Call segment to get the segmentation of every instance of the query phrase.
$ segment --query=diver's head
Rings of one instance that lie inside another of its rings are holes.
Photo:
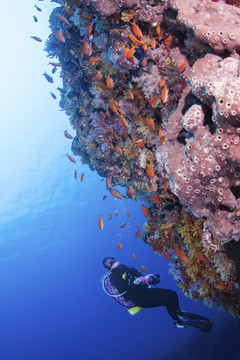
[[[115,258],[111,256],[107,256],[109,257],[105,257],[103,260],[103,266],[108,269],[111,269],[112,265],[116,262]]]

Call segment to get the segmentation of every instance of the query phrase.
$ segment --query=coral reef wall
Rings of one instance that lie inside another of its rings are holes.
[[[46,50],[50,58],[58,58],[57,62],[50,63],[54,68],[60,65],[63,85],[59,90],[61,95],[60,107],[65,110],[76,133],[72,142],[72,152],[91,168],[107,179],[107,186],[113,196],[120,198],[126,197],[144,201],[143,212],[147,219],[144,229],[143,239],[158,255],[166,257],[170,262],[170,272],[188,297],[203,301],[210,306],[218,305],[235,316],[240,316],[240,246],[238,241],[240,237],[240,52],[240,10],[238,1],[184,0],[70,0],[66,6],[64,1],[54,0],[60,5],[55,8],[50,17],[51,34],[46,43]],[[112,188],[117,183],[122,186],[125,196]]]

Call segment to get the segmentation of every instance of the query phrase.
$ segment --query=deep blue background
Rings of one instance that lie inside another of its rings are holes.
[[[221,319],[227,319],[225,333],[228,333],[229,324],[236,326],[228,314],[223,315],[219,309],[210,309],[198,302],[192,302],[183,295],[168,272],[168,261],[154,254],[150,248],[134,236],[139,223],[142,231],[145,219],[141,212],[141,203],[129,200],[116,200],[107,192],[104,181],[78,160],[76,166],[67,159],[66,153],[71,154],[71,142],[62,136],[65,129],[72,133],[67,117],[59,111],[58,102],[52,99],[49,92],[59,93],[54,89],[60,85],[59,70],[54,76],[54,84],[49,84],[41,74],[45,71],[52,73],[43,49],[44,45],[30,39],[30,35],[41,36],[45,42],[49,32],[48,19],[53,4],[45,1],[36,3],[44,10],[40,13],[36,12],[32,0],[27,0],[23,3],[16,0],[8,1],[2,0],[1,5],[2,16],[1,27],[3,36],[1,45],[5,55],[1,57],[1,105],[0,160],[0,333],[0,360],[87,360],[113,358],[117,360],[144,359],[157,360],[186,342],[195,332],[191,329],[175,329],[165,308],[146,309],[133,317],[102,291],[100,279],[105,272],[101,262],[105,256],[114,255],[120,262],[139,268],[142,264],[151,272],[161,274],[161,287],[174,289],[178,292],[182,309],[212,317],[220,314]],[[86,174],[83,182],[74,180],[74,169]],[[209,335],[203,333],[204,339],[196,332],[199,347]],[[98,228],[99,215],[103,215],[104,231]],[[212,351],[209,344],[203,355],[204,360]],[[39,22],[34,24],[32,14],[38,15]],[[116,245],[119,240],[123,245],[123,250],[119,250]],[[234,327],[233,336],[239,333],[239,327]],[[131,256],[134,251],[137,256],[137,261]],[[119,211],[118,219],[114,214],[115,209]],[[129,208],[131,215],[129,219],[126,214]],[[220,342],[225,337],[215,336]],[[128,226],[119,229],[125,221]],[[107,221],[110,212],[113,220]],[[195,348],[191,348],[193,360]],[[102,201],[104,194],[108,199]]]

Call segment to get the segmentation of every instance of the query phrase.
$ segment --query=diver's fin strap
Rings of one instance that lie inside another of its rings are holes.
[[[128,312],[132,315],[134,315],[138,313],[142,308],[138,306],[134,306],[136,307],[133,307],[129,309],[128,308]]]
[[[214,324],[209,321],[202,321],[191,320],[187,321],[183,321],[179,322],[179,324],[185,327],[191,327],[196,328],[202,331],[203,332],[210,332],[211,328]]]

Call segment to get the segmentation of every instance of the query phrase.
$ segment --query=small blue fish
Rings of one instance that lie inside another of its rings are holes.
[[[45,75],[46,80],[51,83],[53,83],[54,82],[52,77],[45,72],[43,75],[44,77]]]
[[[54,93],[50,92],[51,95],[53,99],[57,99],[57,97]]]
[[[29,38],[32,38],[37,41],[40,42],[42,42],[42,39],[36,36],[32,36]]]
[[[57,67],[54,67],[52,70],[52,74],[53,74],[57,71]]]
[[[42,11],[40,7],[39,9],[39,7],[35,5],[35,7],[39,12]]]
[[[38,19],[34,14],[33,18],[35,22],[38,22]]]

